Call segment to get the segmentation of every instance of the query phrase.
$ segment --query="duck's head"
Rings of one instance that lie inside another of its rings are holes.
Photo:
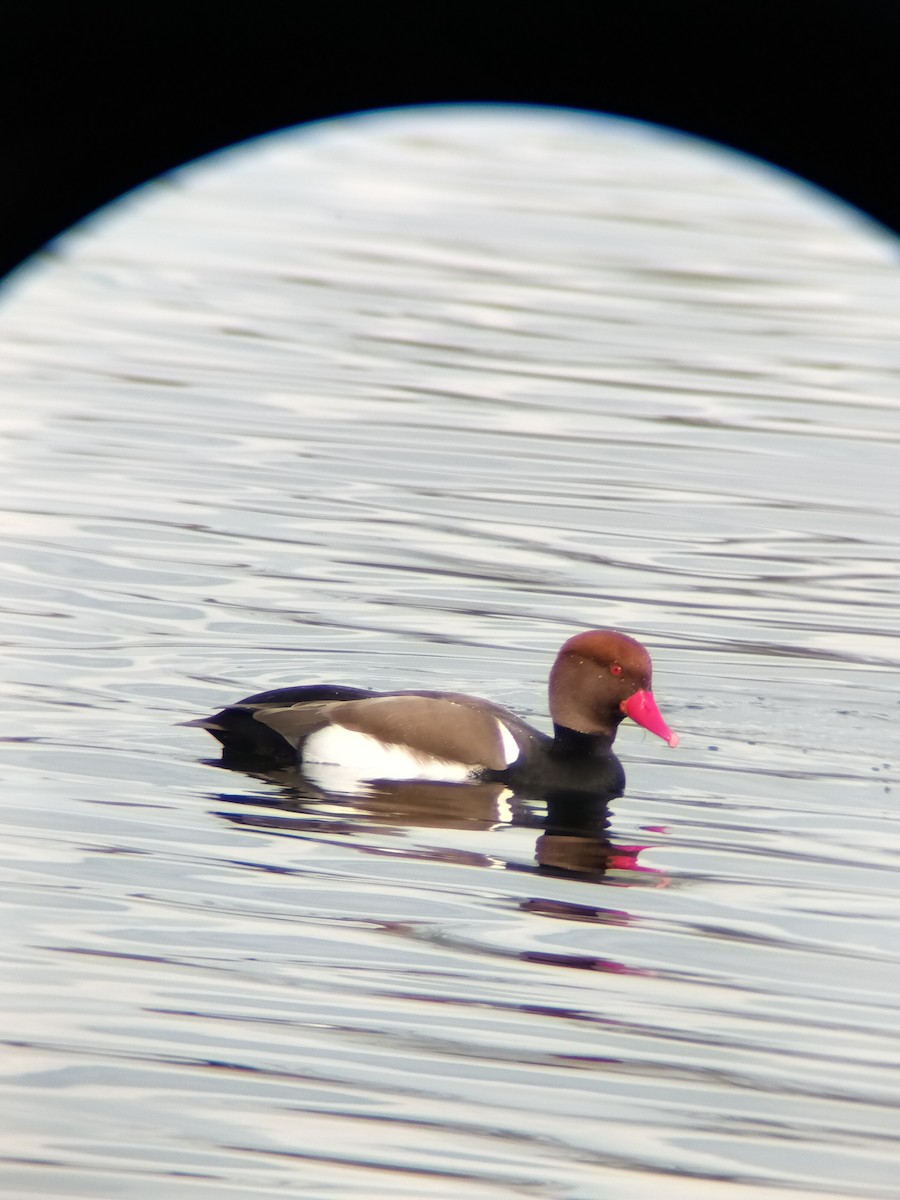
[[[590,630],[571,637],[561,648],[551,671],[549,685],[550,713],[555,725],[586,734],[606,736],[612,740],[622,719],[627,716],[674,747],[679,737],[668,728],[658,709],[652,693],[652,662],[646,649],[633,638],[613,630]]]

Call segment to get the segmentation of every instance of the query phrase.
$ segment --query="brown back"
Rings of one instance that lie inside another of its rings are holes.
[[[328,723],[368,735],[388,744],[408,746],[412,752],[431,757],[501,770],[507,766],[497,718],[490,708],[461,700],[412,694],[394,694],[364,699],[299,705],[287,708],[261,708],[254,715],[294,745]]]

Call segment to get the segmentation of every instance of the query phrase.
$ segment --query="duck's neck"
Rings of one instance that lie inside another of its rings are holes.
[[[554,722],[553,753],[569,758],[604,758],[610,756],[615,733],[583,733]]]

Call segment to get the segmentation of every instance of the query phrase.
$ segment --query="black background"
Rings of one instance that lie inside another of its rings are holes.
[[[0,19],[4,66],[0,74],[0,271],[6,271],[82,216],[164,170],[256,134],[337,113],[414,103],[458,101],[532,102],[572,106],[639,117],[719,140],[793,170],[855,204],[900,232],[900,0],[783,0],[780,4],[731,0],[556,4],[525,11],[522,4],[337,6],[331,11],[303,3],[88,3],[52,6],[38,1],[8,6]]]

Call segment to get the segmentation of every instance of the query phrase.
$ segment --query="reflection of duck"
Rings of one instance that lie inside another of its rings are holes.
[[[522,798],[500,783],[475,783],[465,786],[408,780],[360,785],[351,797],[324,792],[309,782],[298,768],[280,768],[257,777],[281,787],[276,793],[219,793],[214,799],[229,806],[217,814],[235,825],[295,835],[354,835],[363,841],[373,828],[397,827],[425,829],[489,830],[506,825],[532,828],[537,834],[535,856],[540,872],[598,881],[610,867],[640,872],[637,856],[644,846],[616,846],[608,838],[609,813],[607,796],[579,792]],[[490,856],[476,849],[445,846],[404,845],[390,853],[468,865],[499,865],[495,845]],[[505,867],[517,871],[534,869],[511,861]]]
[[[555,729],[552,737],[535,729],[509,711],[490,702],[462,694],[413,691],[378,693],[337,685],[315,685],[273,690],[251,696],[210,717],[188,723],[205,728],[223,744],[223,765],[253,771],[297,766],[306,778],[325,791],[345,792],[360,780],[426,780],[434,782],[501,783],[526,796],[556,793],[589,793],[611,798],[624,790],[624,772],[611,748],[619,725],[626,715],[674,746],[678,740],[662,719],[651,692],[651,657],[637,641],[619,632],[593,629],[570,638],[560,650],[549,676],[549,706]]]

